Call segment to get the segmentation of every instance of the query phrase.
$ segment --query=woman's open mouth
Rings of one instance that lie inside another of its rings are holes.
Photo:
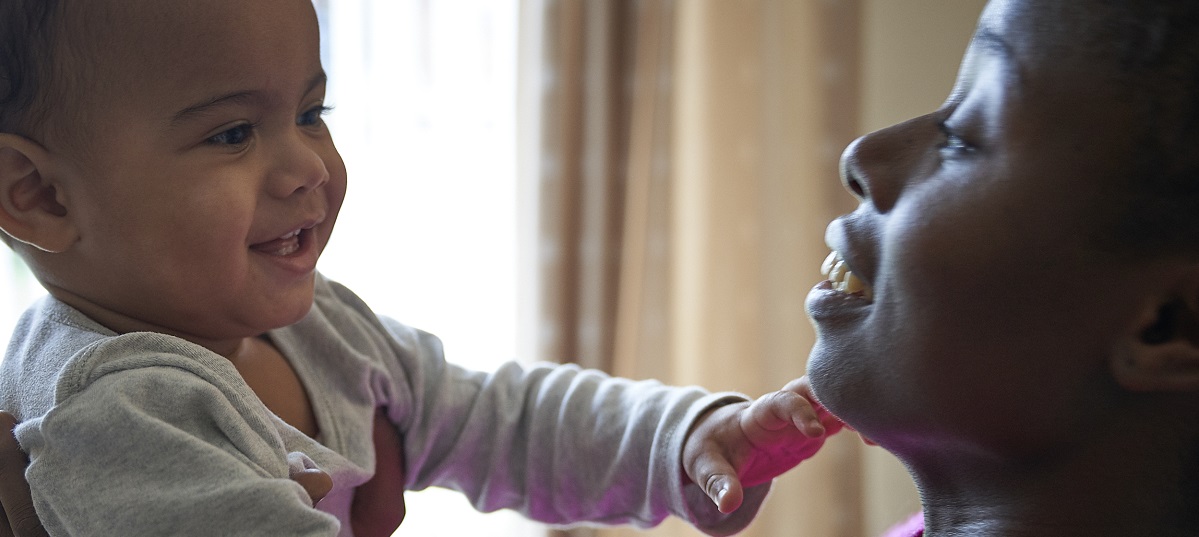
[[[871,301],[873,297],[872,289],[863,281],[850,271],[848,265],[837,251],[833,251],[822,264],[821,272],[827,279],[833,290],[851,295],[859,296]]]

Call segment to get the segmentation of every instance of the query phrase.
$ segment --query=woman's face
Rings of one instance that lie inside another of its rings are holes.
[[[858,209],[828,226],[826,241],[867,289],[866,293],[845,293],[824,282],[811,292],[806,305],[818,333],[808,370],[820,402],[860,432],[904,458],[922,453],[1037,453],[1063,442],[1080,441],[1088,427],[1096,428],[1121,393],[1111,376],[1109,362],[1137,332],[1153,267],[1097,248],[1121,201],[1115,180],[1133,172],[1130,157],[1139,124],[1132,110],[1105,80],[1103,63],[1076,53],[1066,46],[1094,17],[1083,7],[1030,0],[993,0],[985,11],[963,62],[953,94],[940,110],[862,137],[843,152],[842,179],[860,201]]]

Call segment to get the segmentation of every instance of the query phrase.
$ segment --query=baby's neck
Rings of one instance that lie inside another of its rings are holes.
[[[227,357],[265,406],[287,423],[314,439],[319,431],[310,400],[299,376],[286,358],[266,336],[256,338],[246,338],[236,352]]]
[[[178,337],[204,347],[213,352],[227,358],[237,353],[243,347],[245,338],[214,340],[173,330],[161,324],[136,317],[108,307],[83,295],[62,287],[49,284],[43,284],[52,297],[79,311],[92,320],[117,334],[123,334],[137,332],[154,332]]]

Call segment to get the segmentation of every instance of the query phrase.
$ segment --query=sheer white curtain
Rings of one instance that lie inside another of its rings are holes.
[[[0,350],[5,349],[11,337],[11,331],[21,313],[25,309],[37,298],[45,294],[43,290],[33,277],[23,262],[8,248],[0,245]],[[0,352],[0,360],[4,354]]]
[[[324,65],[329,75],[327,103],[336,109],[326,118],[349,171],[349,190],[334,237],[320,264],[323,273],[350,286],[378,312],[441,336],[451,362],[486,370],[517,356],[517,229],[516,148],[517,0],[316,0],[322,23]],[[544,534],[542,528],[508,511],[480,515],[457,493],[432,489],[408,494],[408,515],[399,533],[407,537],[460,535],[531,536]]]

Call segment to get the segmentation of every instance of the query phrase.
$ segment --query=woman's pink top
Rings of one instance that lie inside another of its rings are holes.
[[[924,521],[922,513],[916,513],[907,520],[888,529],[881,537],[922,537],[924,533]]]

